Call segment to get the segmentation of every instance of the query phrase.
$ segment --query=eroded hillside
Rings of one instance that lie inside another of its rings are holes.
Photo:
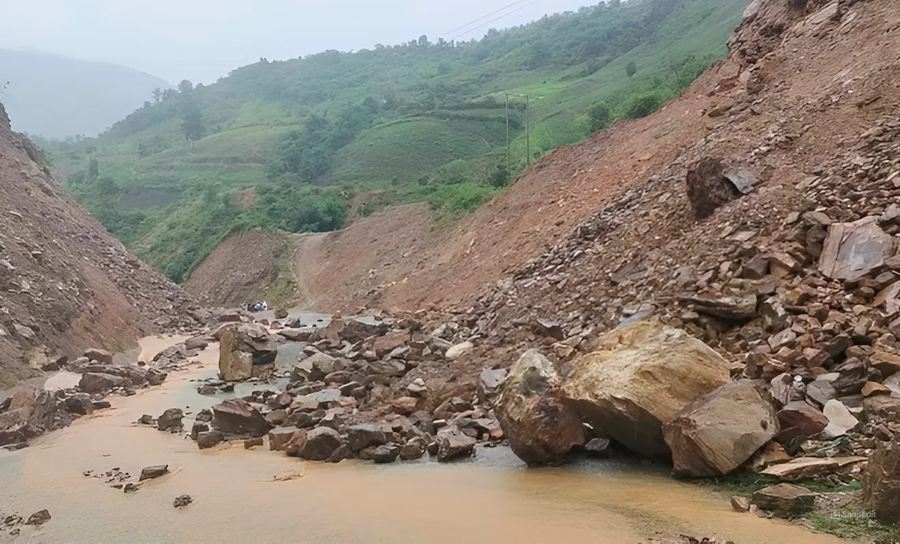
[[[23,135],[12,132],[9,119],[0,105],[0,267],[0,389],[39,374],[42,368],[64,356],[75,357],[91,346],[119,350],[134,346],[141,336],[187,322],[186,312],[194,305],[183,291],[134,257],[61,189],[51,177],[48,165],[39,149]]]

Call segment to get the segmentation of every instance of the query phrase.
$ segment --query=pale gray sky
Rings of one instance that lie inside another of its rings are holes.
[[[182,79],[210,83],[237,67],[256,62],[263,56],[271,60],[282,60],[329,49],[352,50],[372,47],[375,43],[392,44],[412,40],[425,33],[433,41],[455,28],[512,4],[515,0],[98,0],[30,0],[4,3],[0,20],[0,47],[37,50],[83,59],[112,62],[147,72],[177,84]],[[519,10],[460,39],[481,38],[490,27],[506,27],[531,21],[549,13],[574,10],[581,6],[596,4],[600,0],[522,0],[507,11]],[[476,26],[493,19],[496,15],[471,26]]]

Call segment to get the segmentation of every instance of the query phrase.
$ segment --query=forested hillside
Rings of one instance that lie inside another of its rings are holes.
[[[163,80],[141,72],[112,64],[84,61],[47,54],[0,49],[0,98],[6,106],[15,130],[49,138],[64,138],[84,135],[96,136],[150,99],[150,93],[156,88],[167,89],[171,86]]]
[[[460,43],[422,37],[409,43],[349,53],[333,51],[283,62],[266,61],[238,69],[212,86],[194,86],[184,81],[177,90],[161,93],[97,138],[80,142],[43,142],[73,194],[120,239],[175,281],[183,281],[226,233],[255,225],[301,232],[341,228],[354,195],[379,190],[378,206],[427,200],[439,220],[452,220],[491,199],[528,163],[558,146],[577,142],[619,118],[647,115],[687,87],[706,67],[726,53],[725,44],[750,0],[634,0],[627,2],[612,1],[502,31],[491,30],[483,39]],[[372,203],[354,210],[364,215],[373,211]],[[512,143],[508,169],[507,130]]]

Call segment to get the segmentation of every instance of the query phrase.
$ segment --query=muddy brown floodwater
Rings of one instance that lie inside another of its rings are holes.
[[[528,470],[505,448],[479,449],[475,461],[448,465],[426,462],[379,466],[349,460],[336,465],[309,463],[260,449],[246,450],[238,443],[200,452],[190,439],[134,424],[143,413],[157,416],[169,407],[180,407],[190,414],[184,421],[189,428],[194,413],[219,401],[198,395],[191,380],[214,374],[218,354],[214,345],[200,356],[202,367],[172,376],[164,385],[128,398],[112,398],[113,407],[33,442],[29,449],[0,455],[0,513],[25,515],[47,507],[53,518],[41,528],[23,527],[16,543],[201,543],[260,542],[322,543],[473,542],[580,542],[613,543],[686,542],[679,534],[752,544],[825,544],[840,541],[785,523],[732,512],[726,497],[669,478],[665,472],[607,462],[585,462],[561,468]],[[126,494],[97,478],[83,476],[84,471],[104,472],[115,467],[136,477],[146,465],[169,464],[171,474],[145,483],[136,493]],[[146,339],[142,358],[149,357],[178,339]],[[189,493],[195,502],[180,511],[172,507],[174,497]]]

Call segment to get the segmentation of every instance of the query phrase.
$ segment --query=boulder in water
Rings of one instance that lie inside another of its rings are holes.
[[[557,397],[554,389],[560,381],[553,364],[545,357],[533,349],[523,354],[510,371],[502,387],[495,409],[496,415],[514,453],[529,465],[560,464],[572,447],[584,445],[585,440],[582,422],[577,413]]]
[[[745,380],[726,384],[696,401],[676,414],[672,420],[664,424],[663,429],[666,442],[672,451],[675,474],[692,477],[709,477],[728,474],[740,466],[779,432],[779,421],[774,408],[763,390],[751,381]]]
[[[706,345],[683,331],[648,322],[640,322],[630,327],[612,331],[599,339],[597,350],[574,360],[571,373],[561,388],[561,397],[599,433],[614,439],[634,452],[649,457],[668,457],[671,452],[663,437],[662,426],[688,405],[726,383],[730,376],[728,362]]]

